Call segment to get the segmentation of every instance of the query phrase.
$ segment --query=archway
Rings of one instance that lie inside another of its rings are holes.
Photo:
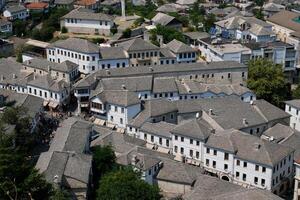
[[[222,177],[221,175],[221,179],[225,181],[228,181],[229,183],[230,180],[228,176],[223,175]]]

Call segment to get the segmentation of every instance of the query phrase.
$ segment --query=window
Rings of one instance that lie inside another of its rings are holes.
[[[206,148],[206,153],[209,154],[210,154],[210,149],[208,148]]]
[[[255,165],[255,171],[259,171],[259,166],[257,165]]]
[[[262,167],[262,172],[266,172],[266,167]]]
[[[118,110],[118,109],[116,105],[114,110],[115,110],[116,113]]]
[[[148,172],[149,175],[151,175],[151,168]]]
[[[193,150],[190,150],[190,157],[193,157]]]
[[[182,155],[183,153],[184,155],[184,148],[182,146],[180,151]]]
[[[190,139],[190,144],[193,144],[193,139]]]
[[[174,152],[177,153],[178,149],[178,147],[176,145],[174,148]]]
[[[224,155],[224,160],[228,160],[229,159],[229,155],[230,154],[226,153]]]
[[[178,140],[178,136],[176,134],[175,136],[175,140]]]
[[[200,142],[198,141],[196,141],[196,145],[199,146],[200,144]]]
[[[243,174],[243,179],[242,177],[243,181],[246,181],[246,174]]]
[[[258,182],[258,177],[254,177],[254,183],[257,184]]]
[[[124,108],[121,108],[121,113],[124,113]]]
[[[47,97],[47,92],[44,92],[44,95],[46,99]]]
[[[154,142],[154,136],[151,135],[151,142]]]
[[[243,165],[243,167],[247,167],[247,162],[244,162]]]
[[[216,168],[216,161],[213,161],[213,168]]]
[[[239,178],[239,174],[240,176],[239,172],[236,172],[235,176],[237,177],[235,178]]]
[[[162,145],[162,138],[159,138],[159,144]]]
[[[181,137],[181,142],[184,142],[184,137]]]
[[[224,164],[224,170],[228,170],[228,164]]]
[[[170,140],[166,139],[166,146],[169,147],[169,141]]]
[[[261,179],[261,185],[264,186],[265,186],[265,179]]]
[[[196,151],[196,158],[199,159],[199,153],[200,152]]]
[[[206,159],[206,165],[209,166],[209,159]]]
[[[240,160],[237,160],[236,162],[237,166],[240,166]]]
[[[113,121],[113,116],[111,116],[110,119],[110,121]]]
[[[39,96],[43,97],[42,96],[42,91],[40,91],[39,94]]]
[[[95,66],[92,66],[92,71],[96,70],[95,69]]]
[[[214,150],[213,153],[215,155],[217,155],[217,150]]]
[[[123,124],[123,118],[120,118],[120,124]]]

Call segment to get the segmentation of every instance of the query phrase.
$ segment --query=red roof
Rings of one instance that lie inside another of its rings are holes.
[[[92,5],[96,3],[96,0],[80,0],[75,3],[78,5],[87,6]]]
[[[29,9],[44,9],[48,7],[49,6],[48,3],[40,2],[36,2],[32,3],[26,4],[26,8]]]

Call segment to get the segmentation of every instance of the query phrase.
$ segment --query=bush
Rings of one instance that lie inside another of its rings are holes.
[[[61,33],[67,33],[68,31],[68,30],[64,25],[61,29]]]
[[[131,36],[131,29],[128,28],[124,30],[123,33],[123,38],[130,38]]]

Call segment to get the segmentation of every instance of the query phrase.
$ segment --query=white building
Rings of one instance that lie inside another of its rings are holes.
[[[275,39],[275,35],[272,30],[272,25],[269,24],[265,22],[254,17],[233,16],[235,17],[232,17],[215,23],[216,27],[216,31],[222,35],[223,37],[235,39],[240,40],[253,40],[257,42],[263,42],[274,41]]]
[[[300,117],[299,113],[300,107],[300,100],[296,99],[294,100],[286,101],[285,104],[286,102],[285,108],[285,112],[286,112],[291,115],[290,120],[290,127],[299,131],[300,131]]]
[[[25,20],[28,16],[29,18],[29,13],[25,7],[21,5],[15,5],[7,7],[5,11],[3,12],[3,16],[7,18],[9,20],[17,20],[15,19]]]
[[[88,11],[85,9],[74,9],[67,14],[61,18],[61,28],[65,26],[68,30],[68,32],[74,33],[78,33],[103,35],[107,36],[110,35],[110,31],[114,24],[112,16],[107,15],[103,13],[95,13],[92,11]]]
[[[3,18],[0,18],[0,32],[3,33],[12,33],[12,23],[9,21]]]
[[[60,63],[66,61],[70,61],[78,65],[79,67],[79,71],[84,74],[88,74],[92,72],[97,70],[100,55],[99,52],[100,49],[98,45],[92,43],[87,40],[80,39],[76,38],[69,38],[66,40],[60,40],[51,44],[46,48],[47,54],[47,60],[51,61],[52,62]]]

